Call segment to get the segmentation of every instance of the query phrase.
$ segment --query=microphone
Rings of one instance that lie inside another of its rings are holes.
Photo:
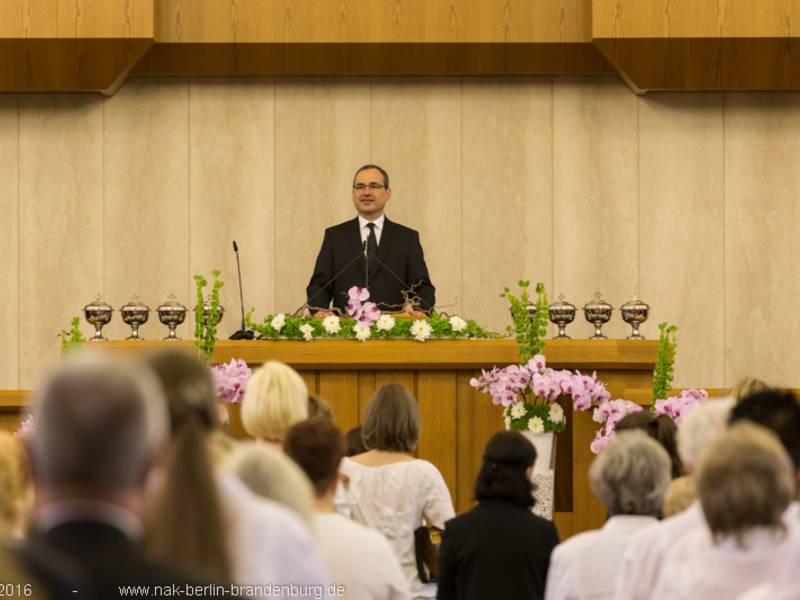
[[[232,243],[233,248],[236,258],[240,296],[241,316],[241,329],[233,333],[229,338],[231,340],[253,340],[255,335],[253,331],[247,330],[246,326],[244,309],[243,294],[242,280],[238,250],[238,246],[235,240]]]
[[[335,274],[302,305],[291,314],[295,316],[305,307],[311,308],[311,302],[331,284],[337,279],[351,266],[363,256],[366,251],[367,242],[363,240],[361,247],[361,251],[339,271]]]

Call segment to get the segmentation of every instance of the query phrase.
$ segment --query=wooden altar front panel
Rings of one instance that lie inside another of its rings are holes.
[[[489,397],[474,390],[468,382],[482,370],[519,361],[516,343],[510,340],[430,340],[424,343],[402,340],[392,341],[372,340],[366,343],[346,340],[317,340],[310,342],[281,340],[277,341],[219,341],[213,361],[221,362],[240,357],[254,367],[268,360],[278,360],[291,365],[301,373],[310,390],[326,399],[332,406],[335,422],[344,432],[360,424],[369,399],[379,385],[392,382],[401,383],[414,393],[419,403],[423,431],[416,454],[439,467],[450,490],[458,513],[467,510],[473,505],[473,487],[485,445],[492,435],[503,428],[501,409],[493,405]],[[565,432],[557,436],[555,521],[562,538],[603,525],[605,511],[589,490],[586,475],[593,456],[588,448],[598,424],[592,422],[590,413],[572,413],[571,406],[565,403],[568,427]],[[656,353],[654,341],[600,340],[548,341],[545,353],[549,366],[597,373],[615,398],[621,395],[625,389],[649,387]],[[165,342],[109,342],[92,346],[126,354],[164,346]],[[172,344],[190,347],[190,341]],[[8,396],[9,414],[14,411]],[[6,426],[0,413],[0,426]]]

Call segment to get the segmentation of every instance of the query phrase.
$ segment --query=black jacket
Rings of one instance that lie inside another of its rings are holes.
[[[191,585],[194,597],[205,598],[210,597],[209,590],[201,587],[197,580],[178,569],[146,558],[139,545],[131,541],[119,530],[108,524],[91,521],[76,521],[59,525],[43,534],[34,533],[16,552],[20,561],[35,578],[42,583],[49,597],[110,600],[132,596],[120,591],[119,586],[144,586],[149,588],[149,593],[140,588],[138,598],[166,597],[163,590],[180,591],[179,597],[188,596],[184,586]],[[72,580],[66,582],[63,571],[68,571]],[[67,588],[77,586],[77,594]],[[155,586],[162,586],[158,591]]]
[[[370,300],[376,303],[382,311],[399,311],[403,309],[404,300],[402,292],[415,284],[414,293],[421,299],[421,310],[429,311],[435,305],[435,288],[431,283],[420,243],[418,232],[393,222],[386,218],[384,223],[377,255],[378,260],[374,260],[369,275]],[[353,286],[364,287],[366,283],[366,262],[363,255],[358,220],[357,218],[326,229],[322,245],[316,261],[314,272],[307,287],[307,302],[312,307],[327,308],[331,302],[342,311],[346,310],[349,289]],[[341,271],[334,281],[322,287]]]
[[[528,509],[506,501],[493,500],[481,502],[476,508],[447,522],[440,549],[437,600],[486,600],[496,598],[506,600],[535,600],[544,598],[547,571],[551,552],[558,543],[558,535],[553,523],[531,513]]]

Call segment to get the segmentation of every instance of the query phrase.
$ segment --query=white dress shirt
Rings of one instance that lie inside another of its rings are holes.
[[[368,223],[375,223],[375,228],[374,228],[377,244],[380,244],[382,232],[385,220],[385,215],[382,215],[372,222],[359,215],[358,219],[361,238],[362,243],[367,240],[369,233]]]
[[[406,600],[410,598],[409,586],[401,567],[388,542],[380,533],[358,524],[338,514],[332,513],[316,513],[314,517],[320,553],[328,568],[333,583],[344,585],[344,595],[340,597],[349,600]]]
[[[732,535],[712,546],[706,537],[701,530],[687,536],[679,542],[667,553],[658,583],[650,596],[653,600],[694,600],[699,599],[722,600],[735,600],[746,590],[774,579],[780,568],[781,560],[788,552],[788,534],[764,528],[753,528],[744,535],[742,547]]]
[[[669,518],[646,527],[634,536],[627,547],[618,570],[614,596],[616,600],[649,600],[660,575],[665,555],[672,546],[686,535],[696,531],[703,532],[710,545],[710,534],[699,501],[695,501],[689,508]]]
[[[419,459],[398,462],[369,468],[345,457],[339,471],[350,479],[346,492],[353,520],[380,532],[388,541],[400,563],[411,590],[412,598],[436,598],[436,584],[422,584],[417,572],[414,544],[414,530],[423,524],[423,516],[433,525],[443,529],[445,522],[455,516],[451,497],[441,474],[432,463]]]
[[[657,522],[654,517],[645,516],[619,515],[610,518],[601,529],[580,533],[559,544],[552,553],[546,582],[545,600],[572,600],[609,599],[613,598],[615,577],[621,558],[634,534]]]
[[[295,513],[272,501],[256,496],[240,480],[228,475],[219,475],[217,479],[223,510],[234,572],[233,581],[240,585],[283,585],[318,586],[323,589],[329,582],[327,571],[313,544],[309,530]],[[301,594],[299,598],[318,598],[317,594],[306,588],[311,593]],[[284,596],[269,595],[264,597],[273,600]],[[297,600],[298,596],[291,595],[285,597]]]

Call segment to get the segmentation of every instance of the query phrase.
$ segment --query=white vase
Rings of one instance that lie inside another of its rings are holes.
[[[521,431],[521,433],[532,443],[536,450],[537,457],[534,466],[534,472],[542,473],[554,470],[555,466],[555,436],[554,432],[535,433],[528,431]]]
[[[538,489],[534,493],[536,503],[532,510],[537,515],[549,520],[553,518],[554,501],[555,453],[555,436],[554,432],[535,433],[528,431],[521,432],[536,448],[537,455],[531,479]]]

